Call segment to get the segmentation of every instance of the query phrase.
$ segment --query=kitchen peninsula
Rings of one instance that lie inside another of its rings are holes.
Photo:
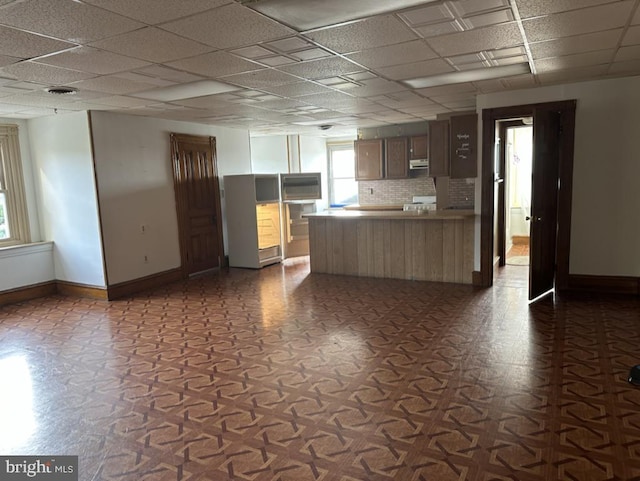
[[[358,211],[338,210],[307,215],[309,223],[311,272],[359,276],[461,283],[472,284],[475,213],[469,210],[447,210],[428,213],[406,211]]]

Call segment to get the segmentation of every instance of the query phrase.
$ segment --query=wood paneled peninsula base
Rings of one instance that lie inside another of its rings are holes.
[[[474,230],[475,216],[472,211],[455,211],[438,211],[427,214],[411,212],[377,212],[331,211],[307,215],[309,222],[311,272],[369,277],[390,278],[471,284],[474,264]]]

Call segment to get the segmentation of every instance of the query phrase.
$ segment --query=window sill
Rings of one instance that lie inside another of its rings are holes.
[[[46,241],[42,242],[15,245],[4,247],[0,247],[0,259],[18,256],[28,255],[40,252],[49,252],[53,250],[53,241]]]

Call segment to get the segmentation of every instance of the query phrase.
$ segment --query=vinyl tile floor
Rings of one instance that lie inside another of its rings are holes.
[[[112,302],[55,296],[0,308],[0,455],[78,455],[80,481],[118,480],[381,481],[457,481],[640,480],[640,388],[627,383],[629,367],[640,362],[640,301],[636,298],[593,295],[549,297],[531,306],[519,279],[509,280],[510,266],[505,267],[490,290],[458,285],[311,274],[305,258],[257,271],[230,269]]]

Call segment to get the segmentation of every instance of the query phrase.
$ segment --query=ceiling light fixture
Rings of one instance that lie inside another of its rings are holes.
[[[188,99],[240,90],[240,87],[212,80],[201,80],[194,82],[158,88],[132,94],[131,96],[147,99],[156,100],[165,102]]]
[[[271,18],[279,21],[299,31],[303,31],[330,26],[350,21],[430,3],[437,0],[387,0],[383,2],[367,0],[307,0],[303,2],[299,0],[241,0],[241,3]]]
[[[517,64],[453,72],[402,81],[402,83],[416,89],[453,84],[470,82],[502,78],[530,73],[529,63],[519,63]]]

